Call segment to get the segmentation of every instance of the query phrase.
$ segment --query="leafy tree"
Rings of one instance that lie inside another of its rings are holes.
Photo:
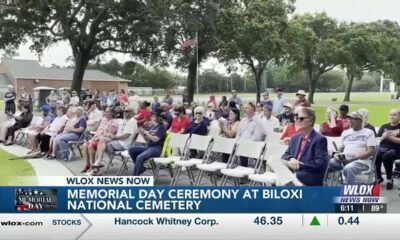
[[[205,70],[199,77],[199,87],[201,92],[206,92],[208,93],[213,92],[220,92],[225,88],[226,88],[227,77],[224,76],[212,69],[208,69],[210,70]]]
[[[218,40],[219,46],[219,50],[218,54],[221,60],[225,61],[230,60],[237,60],[241,64],[247,65],[251,71],[255,80],[257,96],[257,101],[260,101],[261,83],[261,78],[264,71],[268,65],[276,64],[280,58],[284,55],[286,47],[286,32],[288,24],[288,15],[294,10],[293,1],[273,0],[244,0],[229,11],[227,15],[229,20],[229,24],[230,28],[225,31]]]
[[[350,101],[350,95],[352,88],[354,78],[356,77],[360,79],[365,71],[374,71],[379,69],[379,65],[381,65],[385,58],[383,49],[384,47],[379,27],[378,29],[375,24],[365,23],[352,23],[349,25],[342,25],[342,31],[341,36],[344,46],[346,52],[346,56],[343,60],[342,66],[346,69],[347,84],[344,101]]]
[[[314,95],[317,85],[319,79],[322,74],[331,70],[343,62],[343,58],[346,58],[344,47],[338,38],[338,25],[336,21],[328,16],[324,13],[318,13],[314,14],[296,15],[290,20],[289,35],[289,60],[295,68],[304,70],[307,72],[309,85],[309,91],[308,100],[312,103],[314,103]]]
[[[318,84],[318,88],[320,91],[329,92],[333,90],[336,91],[343,91],[344,81],[344,76],[345,72],[341,70],[337,69],[338,70],[334,69],[321,75]]]
[[[396,83],[397,87],[397,94],[396,99],[400,98],[400,28],[399,23],[385,20],[387,21],[379,21],[375,23],[381,30],[382,38],[384,42],[384,49],[386,50],[385,55],[385,60],[382,65],[381,68],[387,77],[391,77],[394,82]]]
[[[4,0],[0,14],[0,36],[11,36],[0,42],[0,48],[7,44],[19,45],[24,39],[29,38],[33,43],[30,48],[41,54],[45,48],[60,41],[66,41],[70,44],[75,65],[71,89],[80,91],[85,70],[90,60],[107,52],[117,52],[131,54],[135,57],[139,57],[143,61],[154,60],[154,53],[159,52],[163,36],[160,31],[163,14],[167,8],[168,1],[149,0],[145,1],[135,0],[121,0],[117,1],[103,0],[39,0],[35,1],[27,0]]]
[[[193,101],[193,97],[196,87],[197,61],[199,64],[217,51],[216,44],[216,37],[228,28],[225,17],[226,11],[233,7],[238,2],[227,0],[212,1],[206,0],[189,1],[185,0],[174,0],[166,21],[164,23],[166,39],[166,51],[170,56],[170,60],[175,61],[176,66],[187,71],[186,90],[188,95],[189,101]],[[182,52],[181,44],[188,40],[196,38],[197,31],[197,38],[198,56],[195,46],[186,48]]]

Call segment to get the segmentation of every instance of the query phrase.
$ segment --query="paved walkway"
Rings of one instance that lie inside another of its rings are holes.
[[[33,168],[35,172],[36,176],[73,176],[72,172],[60,162],[56,160],[45,160],[41,158],[37,158],[39,159],[28,159],[26,160]],[[8,146],[0,145],[1,149],[19,157],[26,156],[29,151],[28,149],[17,145]],[[38,185],[44,186],[48,185],[48,183],[38,181]]]

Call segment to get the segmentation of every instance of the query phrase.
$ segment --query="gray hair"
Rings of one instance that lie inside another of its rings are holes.
[[[297,112],[302,112],[306,114],[310,119],[311,123],[312,121],[312,126],[314,126],[316,119],[316,115],[315,110],[311,109],[313,108],[307,107],[302,107],[298,109],[297,108]]]
[[[364,108],[360,108],[358,111],[363,117],[363,126],[365,126],[368,122],[369,116],[369,112],[368,110]]]
[[[81,115],[84,111],[84,108],[82,106],[78,106],[78,108],[77,106],[75,111],[77,111],[81,112]]]

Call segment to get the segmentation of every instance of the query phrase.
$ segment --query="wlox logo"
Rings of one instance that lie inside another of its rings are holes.
[[[378,184],[374,184],[376,185],[343,185],[341,188],[341,196],[379,196],[380,194],[380,185]]]

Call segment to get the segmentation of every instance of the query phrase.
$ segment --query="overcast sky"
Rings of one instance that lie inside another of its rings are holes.
[[[362,21],[366,22],[373,21],[380,19],[387,19],[396,21],[400,23],[400,0],[296,0],[296,13],[312,13],[325,11],[328,15],[337,19],[340,21],[345,21],[349,22],[354,21]],[[63,42],[54,46],[45,51],[41,60],[41,65],[49,66],[53,63],[62,66],[66,65],[65,60],[72,55],[71,51],[67,43]],[[210,59],[203,63],[201,69],[207,69],[214,68],[221,73],[226,73],[224,65],[218,63],[217,59]],[[18,51],[20,59],[30,59],[37,60],[38,58],[34,53],[30,52],[28,45],[24,45]],[[121,54],[105,55],[103,59],[108,60],[114,57],[123,62],[130,60],[129,56]]]

